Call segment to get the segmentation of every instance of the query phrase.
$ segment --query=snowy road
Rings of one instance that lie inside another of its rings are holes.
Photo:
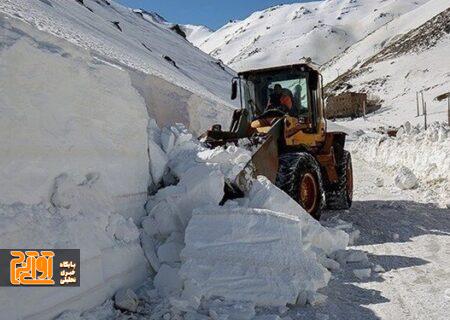
[[[360,230],[361,234],[352,249],[366,251],[369,256],[369,262],[349,263],[338,272],[333,273],[334,278],[323,292],[328,296],[327,302],[320,306],[298,309],[290,315],[294,318],[342,319],[448,319],[450,308],[450,210],[428,203],[421,203],[420,191],[399,191],[392,184],[388,173],[380,172],[361,160],[354,159],[354,169],[356,182],[355,201],[351,210],[344,212],[328,212],[324,214],[323,220],[340,219],[352,223],[355,228]],[[353,270],[373,267],[379,264],[385,271],[377,273],[373,271],[370,278],[360,280],[353,275]],[[374,181],[381,176],[385,182],[385,187],[376,187]]]

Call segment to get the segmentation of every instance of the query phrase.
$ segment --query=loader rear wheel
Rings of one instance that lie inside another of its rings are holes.
[[[322,189],[320,168],[317,162],[313,156],[305,152],[283,153],[279,159],[279,169],[276,181],[276,185],[296,201],[311,215],[316,219],[320,219],[320,213],[322,205],[323,193]]]
[[[326,205],[327,209],[334,210],[341,210],[348,209],[352,206],[353,192],[353,178],[352,161],[351,156],[349,152],[344,150],[342,157],[337,166],[338,182],[330,185],[326,187],[325,195],[326,197]]]

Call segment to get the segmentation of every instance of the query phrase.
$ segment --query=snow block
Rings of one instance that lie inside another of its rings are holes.
[[[371,269],[357,269],[353,270],[354,275],[359,279],[362,280],[370,277],[371,273]]]
[[[180,253],[184,246],[183,244],[172,241],[167,241],[167,242],[161,245],[158,249],[158,257],[161,263],[165,263],[169,264],[177,262],[180,262]]]
[[[185,242],[186,246],[182,252],[183,263],[179,274],[187,285],[197,289],[196,295],[208,298],[218,296],[234,301],[249,301],[261,306],[283,306],[289,303],[295,304],[300,291],[314,291],[326,285],[329,279],[329,272],[318,263],[314,254],[303,250],[301,228],[299,220],[284,214],[262,209],[225,208],[212,206],[196,210],[186,230]]]
[[[175,295],[180,292],[183,286],[183,283],[178,273],[180,269],[173,267],[166,264],[162,264],[157,274],[154,279],[154,284],[160,294],[164,296],[168,296]]]
[[[121,289],[115,294],[114,298],[115,306],[120,309],[123,310],[131,311],[132,312],[136,312],[138,305],[138,298],[134,291],[130,289]]]
[[[160,262],[156,253],[155,246],[155,242],[152,237],[151,237],[147,234],[144,232],[140,235],[141,245],[144,251],[145,256],[147,259],[150,265],[156,273],[158,271],[160,267]]]
[[[276,212],[282,212],[298,219],[299,219],[302,232],[302,241],[304,245],[311,246],[329,255],[333,252],[338,250],[342,250],[346,248],[349,241],[349,237],[347,233],[341,230],[323,227],[318,221],[313,218],[295,201],[285,193],[273,184],[265,177],[260,176],[254,181],[247,200],[246,206],[254,208],[259,208],[272,210]]]
[[[161,138],[161,131],[154,120],[152,118],[149,122],[147,129],[148,137],[148,149],[150,172],[154,184],[157,186],[159,185],[167,169],[168,158],[166,154],[163,150],[160,144]]]
[[[397,173],[394,179],[394,182],[397,187],[403,190],[413,189],[417,184],[417,178],[414,174],[409,168],[402,166]]]
[[[214,320],[230,319],[249,320],[254,319],[255,313],[255,305],[250,302],[226,302],[216,299],[206,304],[208,305],[205,307],[208,308],[210,317]]]
[[[164,152],[169,153],[173,149],[175,142],[175,136],[174,134],[169,128],[165,127],[162,129],[161,136],[161,145],[164,151]]]

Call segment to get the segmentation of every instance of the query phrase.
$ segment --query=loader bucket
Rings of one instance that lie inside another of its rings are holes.
[[[279,148],[278,143],[282,128],[283,120],[279,119],[272,127],[267,134],[261,137],[262,142],[261,143],[253,154],[250,161],[246,164],[244,168],[236,177],[234,181],[227,181],[225,185],[225,196],[221,203],[223,203],[227,200],[242,197],[251,189],[251,181],[259,175],[262,175],[268,178],[271,182],[275,182],[277,176],[279,165]]]

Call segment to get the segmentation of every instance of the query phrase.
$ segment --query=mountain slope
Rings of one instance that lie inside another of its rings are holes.
[[[194,43],[204,51],[221,60],[225,63],[238,70],[262,66],[278,65],[288,63],[294,63],[305,57],[309,57],[318,64],[323,64],[355,43],[394,19],[424,4],[428,0],[378,0],[374,1],[358,0],[328,0],[306,3],[276,6],[263,11],[256,12],[243,21],[229,23],[204,39],[200,38]]]
[[[450,60],[448,56],[450,45],[450,9],[446,0],[432,0],[415,10],[398,18],[354,45],[322,67],[325,80],[329,83],[326,90],[330,93],[337,92],[349,87],[353,91],[367,92],[379,96],[383,101],[383,106],[379,114],[371,115],[368,119],[375,124],[382,124],[399,125],[407,120],[414,123],[423,122],[423,117],[417,117],[416,102],[416,91],[423,91],[428,110],[428,121],[441,120],[446,119],[446,101],[435,101],[435,97],[448,91],[450,80]],[[360,126],[368,126],[362,122]],[[339,72],[340,76],[334,79]]]
[[[194,44],[202,43],[203,41],[213,33],[213,31],[205,26],[199,25],[183,25],[182,27],[187,36],[187,40]]]
[[[0,3],[0,11],[35,25],[39,29],[65,39],[88,50],[92,50],[107,58],[139,71],[159,77],[187,90],[223,104],[230,104],[228,97],[229,81],[234,73],[229,69],[223,70],[217,65],[215,60],[195,48],[187,41],[174,32],[164,23],[164,19],[154,14],[139,10],[133,10],[122,6],[112,1],[100,0],[69,1],[61,0],[30,1],[22,0],[5,0]]]
[[[368,93],[381,102],[383,108],[375,115],[370,115],[370,121],[355,120],[352,125],[363,127],[379,125],[401,125],[404,121],[423,122],[422,117],[416,117],[416,91],[424,90],[424,96],[428,106],[429,121],[446,119],[446,101],[434,101],[435,97],[448,91],[450,62],[448,55],[450,45],[448,39],[448,21],[444,12],[450,5],[447,0],[425,0],[421,1],[403,0],[326,0],[316,2],[278,6],[253,14],[245,20],[230,23],[203,39],[198,39],[196,45],[238,70],[294,63],[309,57],[320,65],[329,94],[348,90]]]
[[[393,20],[353,45],[349,47],[343,52],[333,58],[322,66],[323,73],[326,81],[330,81],[338,76],[338,73],[342,73],[363,62],[367,59],[376,54],[385,47],[405,34],[414,29],[420,26],[449,7],[447,0],[433,0]]]

